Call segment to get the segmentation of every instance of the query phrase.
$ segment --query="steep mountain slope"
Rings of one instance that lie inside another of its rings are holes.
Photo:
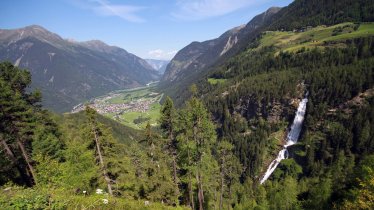
[[[166,69],[166,68],[170,61],[169,60],[165,60],[149,59],[145,59],[148,63],[151,66],[161,75],[163,75]]]
[[[287,128],[293,117],[300,99],[309,91],[309,100],[305,124],[299,144],[291,149],[291,153],[296,150],[297,163],[303,167],[304,178],[326,172],[334,174],[339,172],[331,172],[331,168],[337,167],[340,153],[347,153],[358,160],[365,157],[359,152],[364,150],[370,155],[374,150],[373,138],[368,138],[369,134],[361,139],[356,132],[364,127],[372,127],[372,116],[363,117],[360,112],[370,110],[372,105],[372,96],[368,97],[361,106],[350,109],[343,108],[345,103],[373,88],[373,70],[374,38],[373,23],[374,13],[370,12],[374,7],[373,1],[335,1],[331,0],[321,1],[296,0],[265,21],[263,25],[250,33],[233,49],[207,67],[199,67],[198,73],[185,71],[176,75],[165,89],[180,106],[190,95],[188,88],[192,83],[197,84],[198,96],[203,100],[213,115],[218,125],[219,138],[227,139],[235,145],[235,152],[246,170],[244,174],[255,181],[283,146]],[[271,179],[279,182],[285,177],[290,165],[282,165]],[[348,184],[341,180],[333,184],[333,189]],[[339,194],[338,189],[331,194]],[[360,145],[352,142],[365,142]],[[348,131],[342,131],[345,126]]]
[[[304,28],[308,26],[329,25],[333,25],[344,22],[352,22],[356,21],[365,22],[374,22],[374,9],[372,0],[341,0],[337,1],[333,0],[296,0],[288,6],[283,9],[276,15],[270,19],[268,30],[290,30]]]
[[[366,22],[374,20],[373,3],[371,0],[360,0],[356,1],[348,0],[339,1],[331,0],[296,0],[286,7],[279,10],[279,8],[272,8],[262,14],[257,16],[247,24],[247,26],[240,30],[238,34],[238,43],[232,46],[232,48],[221,56],[216,57],[224,50],[223,45],[214,49],[215,52],[206,50],[202,52],[198,50],[196,46],[200,46],[200,49],[212,49],[207,44],[211,41],[201,42],[205,44],[204,48],[198,43],[193,43],[178,52],[167,68],[159,87],[176,100],[176,104],[182,104],[185,98],[189,96],[188,92],[188,88],[192,83],[196,83],[200,79],[206,77],[206,74],[220,68],[222,64],[230,62],[231,58],[247,49],[247,48],[257,44],[255,40],[264,31],[288,30],[293,31],[305,31],[308,27],[312,27],[320,25],[331,25],[351,21]],[[207,62],[201,62],[204,58],[208,58],[212,55]],[[224,42],[227,43],[229,37],[225,37]],[[239,35],[244,33],[244,37]],[[191,55],[187,54],[190,50]],[[202,56],[206,54],[206,57]]]
[[[198,70],[205,67],[216,60],[219,57],[225,53],[234,45],[238,42],[238,32],[245,26],[239,26],[228,31],[220,36],[219,38],[203,42],[193,42],[178,52],[167,67],[162,79],[164,81],[175,81],[182,80],[184,75]]]
[[[143,85],[158,78],[157,74],[147,62],[136,56],[120,48],[106,45],[105,43],[99,41],[77,42],[65,40],[41,27],[33,25],[23,28],[12,30],[0,30],[0,61],[8,60],[21,68],[29,69],[32,74],[32,88],[36,88],[40,89],[43,95],[43,105],[56,111],[61,112],[70,110],[74,105],[92,97],[97,96],[118,89]]]
[[[269,9],[265,12],[253,18],[248,24],[236,27],[222,34],[219,38],[202,42],[193,42],[178,52],[168,65],[162,79],[166,87],[172,84],[179,84],[184,82],[189,77],[195,74],[200,74],[204,72],[214,63],[220,59],[224,59],[233,54],[232,50],[240,47],[249,34],[256,30],[258,28],[272,16],[278,12],[281,9],[274,7]]]

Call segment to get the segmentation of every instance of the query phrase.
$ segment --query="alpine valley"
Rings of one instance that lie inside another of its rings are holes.
[[[59,36],[37,25],[28,26],[28,27],[12,30],[0,30],[0,59],[10,61],[16,66],[27,69],[31,72],[32,78],[32,89],[38,88],[43,93],[43,105],[46,107],[58,112],[63,112],[70,111],[74,105],[87,100],[93,97],[102,95],[111,91],[120,89],[136,87],[144,85],[152,81],[158,80],[159,74],[144,60],[118,47],[108,45],[98,40],[82,42],[78,42],[71,40],[63,39]]]
[[[120,48],[107,45],[100,41],[78,42],[64,39],[36,25],[14,30],[0,30],[0,140],[0,209],[234,209],[309,210],[328,209],[374,209],[374,0],[295,0],[285,7],[271,7],[248,22],[224,32],[217,38],[201,42],[194,41],[180,50],[170,61],[140,58]],[[212,2],[218,4],[226,1],[194,1],[194,8]]]

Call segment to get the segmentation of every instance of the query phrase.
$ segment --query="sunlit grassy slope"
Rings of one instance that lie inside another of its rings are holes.
[[[293,52],[305,47],[306,48],[312,48],[317,47],[322,48],[326,47],[325,42],[330,41],[339,41],[358,37],[373,36],[374,32],[374,23],[363,23],[359,24],[351,23],[344,23],[328,27],[326,26],[320,26],[313,28],[305,29],[302,31],[270,31],[264,32],[264,34],[260,41],[258,48],[274,45],[281,51],[286,51]]]
[[[220,79],[212,78],[208,78],[208,82],[213,85],[218,84],[224,83],[226,80],[227,79]]]
[[[143,129],[149,121],[152,126],[156,126],[158,124],[158,120],[160,115],[160,109],[161,105],[157,102],[156,102],[151,105],[151,107],[148,111],[144,112],[129,112],[123,113],[120,117],[119,121],[125,125],[136,129]],[[138,117],[146,119],[150,119],[138,124],[134,124],[134,120],[138,118]]]

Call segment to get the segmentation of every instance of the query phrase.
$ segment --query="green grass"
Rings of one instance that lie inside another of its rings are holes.
[[[98,195],[91,191],[87,196],[81,194],[77,194],[72,191],[61,189],[47,189],[39,187],[28,188],[24,188],[16,186],[10,186],[6,192],[3,187],[1,188],[0,199],[0,209],[84,209],[88,210],[103,209],[122,209],[145,210],[170,210],[174,209],[178,210],[189,209],[185,206],[167,206],[159,202],[149,202],[149,204],[145,206],[145,200],[135,200],[122,197],[114,197],[102,194]],[[103,199],[106,199],[108,202],[104,204]]]
[[[114,104],[127,103],[131,101],[132,100],[136,100],[138,99],[147,97],[151,92],[150,88],[141,88],[143,89],[139,89],[127,91],[118,92],[117,94],[120,94],[116,97],[114,97],[106,101],[109,103]]]
[[[142,122],[144,123],[137,124],[133,123],[135,122],[133,121],[139,117],[146,118],[150,118],[150,120],[149,121],[152,126],[156,126],[158,123],[160,106],[159,104],[155,104],[151,109],[146,112],[127,112],[121,115],[119,123],[120,122],[125,125],[135,129],[144,129],[146,126],[148,122],[148,121]]]
[[[160,111],[161,105],[158,103],[154,103],[150,106],[152,107],[146,112],[127,112],[121,115],[120,118],[120,122],[129,127],[137,129],[144,129],[146,126],[148,122],[148,121],[142,122],[144,123],[136,124],[134,122],[134,120],[138,118],[138,117],[149,118],[151,119],[149,121],[152,126],[157,126],[158,124],[158,120],[160,116]]]
[[[374,23],[364,23],[363,25],[362,23],[357,31],[353,31],[350,33],[345,33],[340,35],[324,38],[326,39],[322,39],[322,41],[326,41],[343,40],[350,39],[358,37],[374,36]]]
[[[208,78],[208,82],[213,85],[225,83],[226,79],[222,79]]]
[[[161,106],[158,102],[154,102],[156,103],[151,104],[149,110],[145,112],[125,112],[121,114],[117,119],[114,114],[110,113],[104,115],[119,122],[125,125],[126,126],[136,129],[143,129],[147,126],[148,121],[142,122],[144,123],[135,124],[133,121],[139,117],[146,118],[150,118],[149,121],[151,125],[153,126],[157,126],[158,124],[158,120],[160,116],[160,110]]]
[[[324,48],[323,45],[325,41],[339,41],[361,37],[370,36],[374,36],[374,23],[362,23],[358,29],[354,30],[355,24],[351,23],[344,23],[328,27],[324,26],[319,26],[311,29],[304,32],[291,32],[271,31],[265,32],[264,36],[261,38],[259,48],[273,45],[279,49],[279,51],[286,51],[293,52],[301,49],[302,48],[306,48],[306,49],[315,47]],[[343,30],[334,36],[333,37],[334,30],[340,28]]]
[[[117,97],[115,97],[107,101],[109,103],[113,104],[117,104],[124,103],[124,98],[121,96]]]
[[[150,108],[144,112],[133,111],[129,110],[124,110],[121,114],[115,113],[108,113],[102,114],[109,118],[117,121],[126,126],[136,129],[144,129],[148,122],[148,120],[141,123],[135,124],[134,120],[140,117],[143,118],[149,118],[149,121],[152,126],[157,126],[160,113],[160,101],[163,95],[155,92],[154,91],[154,85],[150,85],[150,86],[113,92],[107,95],[101,96],[96,99],[98,99],[96,103],[108,105],[115,104],[124,104],[139,100],[152,100],[156,101],[149,105]]]

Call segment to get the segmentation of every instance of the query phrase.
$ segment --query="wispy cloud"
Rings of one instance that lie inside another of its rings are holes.
[[[177,7],[176,11],[172,12],[172,16],[178,19],[185,20],[199,20],[208,18],[212,17],[221,16],[252,5],[258,3],[258,0],[178,0],[176,5]]]
[[[81,8],[90,10],[94,12],[95,14],[103,16],[114,16],[130,22],[145,22],[145,18],[144,20],[138,13],[147,8],[143,7],[130,5],[118,4],[113,4],[111,3],[107,0],[91,0],[87,1],[78,1],[72,2],[77,6]]]
[[[165,51],[161,49],[156,49],[154,50],[150,50],[148,53],[149,56],[154,59],[170,59],[174,57],[174,56],[177,52],[177,50],[167,51]]]

